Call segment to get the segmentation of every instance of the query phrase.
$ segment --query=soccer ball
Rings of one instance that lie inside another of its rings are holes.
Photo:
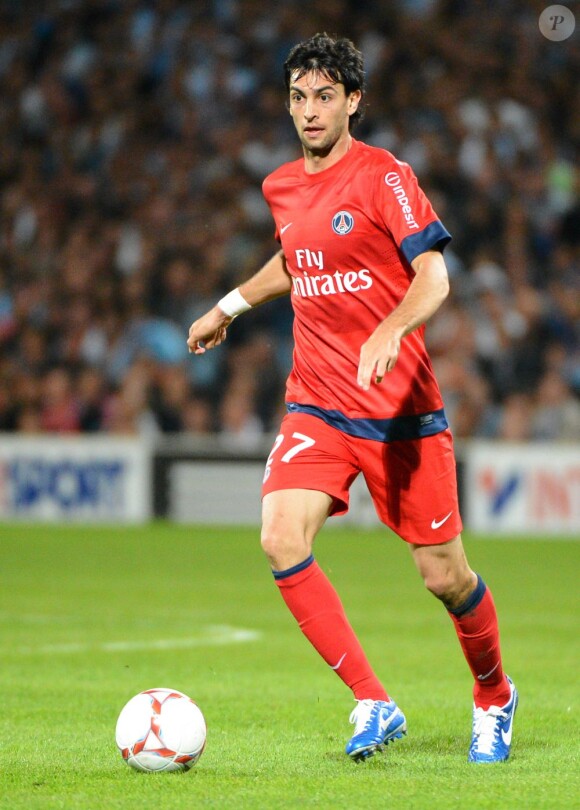
[[[187,771],[198,761],[204,749],[206,740],[206,725],[204,717],[197,704],[186,695],[176,690],[165,688],[155,688],[138,693],[122,709],[116,725],[116,742],[125,761],[134,769],[147,772],[168,771]]]

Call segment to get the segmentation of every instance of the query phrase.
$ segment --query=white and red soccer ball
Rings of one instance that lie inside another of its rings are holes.
[[[203,752],[206,740],[206,725],[204,717],[197,704],[186,695],[176,690],[164,688],[154,688],[135,695],[122,709],[116,725],[116,742],[126,763],[136,770],[148,772],[171,771],[187,771],[197,762]]]

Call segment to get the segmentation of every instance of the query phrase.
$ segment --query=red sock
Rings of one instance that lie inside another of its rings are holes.
[[[477,707],[488,709],[490,705],[504,706],[510,698],[510,690],[502,666],[497,616],[491,592],[478,575],[478,583],[474,591],[462,606],[449,612],[455,626],[458,637],[467,662],[475,678],[474,695],[474,702]]]
[[[339,597],[328,579],[312,556],[300,564],[281,572],[275,571],[274,575],[284,601],[298,623],[303,633],[326,662],[352,690],[356,699],[390,700],[387,693],[373,671],[351,626],[348,621]]]

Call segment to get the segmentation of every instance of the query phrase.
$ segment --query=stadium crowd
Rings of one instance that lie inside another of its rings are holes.
[[[312,2],[245,0],[0,0],[0,430],[25,433],[105,431],[115,433],[218,432],[242,447],[275,428],[283,407],[284,382],[291,360],[292,309],[281,299],[236,320],[223,347],[199,357],[187,355],[185,341],[190,323],[268,258],[276,248],[273,223],[261,194],[262,178],[281,163],[300,154],[282,83],[282,64],[290,46],[320,30],[351,37],[366,55],[367,111],[355,137],[388,149],[411,164],[453,240],[445,255],[452,279],[452,295],[427,327],[427,338],[455,437],[564,440],[580,439],[580,217],[578,155],[580,144],[580,52],[578,30],[568,41],[551,42],[539,33],[538,17],[546,4],[513,0],[316,0]]]

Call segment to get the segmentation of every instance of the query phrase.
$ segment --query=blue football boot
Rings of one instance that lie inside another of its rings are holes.
[[[355,724],[354,734],[346,746],[346,752],[353,760],[358,761],[366,759],[374,755],[376,751],[381,751],[391,740],[402,737],[407,731],[406,720],[404,715],[394,701],[375,701],[368,699],[358,701],[349,718],[351,723]]]
[[[467,761],[484,763],[505,761],[509,758],[512,739],[513,721],[518,702],[518,691],[509,677],[507,677],[511,692],[510,700],[502,707],[492,705],[486,710],[474,706],[473,713],[473,733]]]

